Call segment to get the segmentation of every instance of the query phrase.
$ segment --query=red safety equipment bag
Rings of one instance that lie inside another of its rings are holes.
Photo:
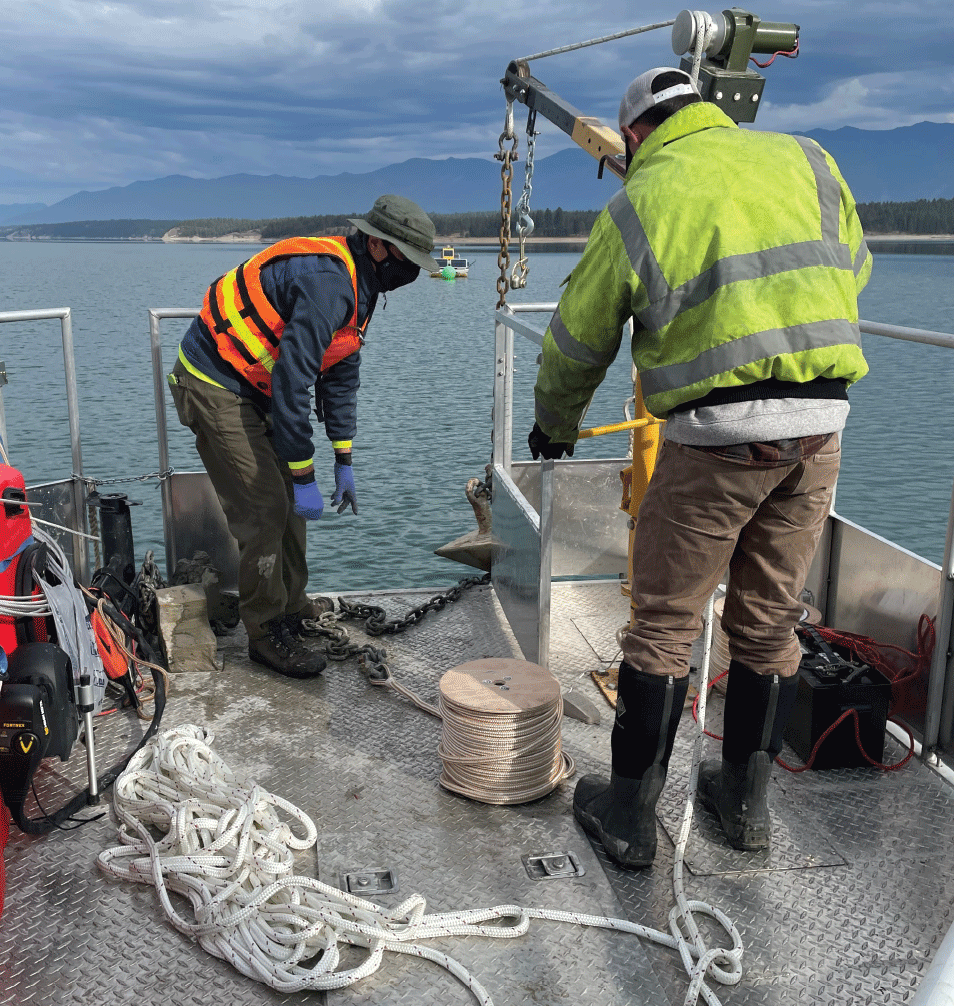
[[[0,510],[0,568],[0,596],[17,596],[17,575],[20,553],[24,544],[32,534],[32,527],[28,509],[17,504],[26,500],[24,476],[16,469],[8,465],[0,464],[0,499],[2,503]],[[9,655],[17,648],[16,618],[0,614],[0,647]]]

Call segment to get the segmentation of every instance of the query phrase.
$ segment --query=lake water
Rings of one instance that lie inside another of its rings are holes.
[[[363,354],[358,433],[353,451],[360,515],[332,515],[309,525],[310,590],[448,586],[473,570],[433,555],[433,549],[476,527],[463,487],[490,462],[496,251],[466,251],[475,261],[469,278],[451,282],[422,278],[379,303]],[[158,471],[147,309],[159,307],[198,307],[208,283],[260,248],[251,244],[0,243],[0,311],[63,307],[72,309],[85,475],[98,479],[133,478]],[[941,560],[954,471],[949,431],[954,427],[954,352],[868,336],[864,348],[873,372],[852,389],[837,507],[840,513],[936,562]],[[29,484],[69,476],[71,465],[58,321],[0,325],[0,358],[5,362],[10,384],[3,391],[11,462],[22,470]],[[861,298],[861,315],[868,320],[954,332],[954,256],[877,254],[871,283]],[[151,549],[164,567],[157,479],[106,486],[143,503],[132,511],[137,556]],[[509,301],[554,302],[579,253],[531,253],[529,287],[508,296]],[[525,436],[531,425],[536,346],[518,338],[514,457],[526,457]],[[619,421],[629,389],[629,354],[621,352],[588,414],[587,426]],[[190,434],[179,426],[170,400],[167,411],[172,465],[183,472],[200,468]],[[580,445],[576,458],[611,457],[625,453],[625,438],[604,437]],[[328,499],[333,489],[330,448],[320,428],[315,437],[319,484]],[[163,354],[168,369],[187,323],[165,320]]]

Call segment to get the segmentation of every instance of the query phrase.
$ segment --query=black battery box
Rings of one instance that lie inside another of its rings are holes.
[[[798,625],[797,631],[803,654],[799,669],[798,689],[793,710],[784,733],[784,739],[804,762],[808,761],[818,740],[847,709],[857,711],[861,744],[870,759],[876,762],[883,762],[885,730],[891,694],[891,683],[878,669],[852,659],[827,643],[815,627],[803,624]],[[812,767],[818,769],[870,766],[858,746],[855,734],[855,717],[849,716],[827,737],[817,752]]]

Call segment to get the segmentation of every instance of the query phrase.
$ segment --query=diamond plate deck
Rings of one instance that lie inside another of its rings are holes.
[[[671,906],[673,843],[681,817],[692,743],[691,716],[684,714],[659,815],[660,852],[653,868],[637,872],[618,870],[575,824],[570,811],[573,779],[542,800],[520,807],[487,807],[440,789],[439,723],[398,696],[370,685],[352,661],[332,665],[312,682],[281,679],[247,662],[241,630],[219,642],[220,671],[174,677],[163,726],[196,721],[214,730],[216,752],[314,816],[320,832],[316,851],[301,858],[300,870],[337,885],[345,872],[393,869],[399,888],[371,899],[392,908],[412,892],[424,894],[432,911],[510,903],[622,917],[663,929]],[[860,769],[790,774],[776,770],[770,796],[775,824],[772,849],[752,856],[725,849],[705,813],[694,822],[687,857],[687,896],[708,901],[727,912],[741,930],[746,949],[743,981],[716,991],[724,1004],[908,1003],[954,916],[954,797],[946,782],[914,761],[897,774]],[[177,1005],[214,1002],[269,1004],[464,1004],[473,998],[452,976],[426,961],[390,955],[380,970],[347,991],[281,994],[246,978],[199,948],[166,923],[152,888],[107,879],[94,866],[97,853],[115,842],[115,826],[105,817],[77,830],[32,839],[13,828],[6,853],[7,901],[0,923],[0,1003]],[[618,933],[536,921],[521,940],[441,939],[430,944],[458,959],[487,987],[498,1006],[542,1006],[682,1003],[687,982],[676,954]],[[563,743],[580,773],[608,770],[611,712],[588,676],[615,653],[615,629],[626,620],[628,603],[616,583],[556,584],[553,590],[551,668],[562,683],[602,706],[601,725],[564,720]],[[485,656],[519,656],[490,588],[477,588],[398,637],[377,637],[402,683],[434,701],[440,674],[456,664]],[[68,763],[44,763],[36,781],[41,800],[55,806],[84,779],[85,763],[79,745]],[[586,872],[581,878],[530,879],[522,857],[572,851]],[[100,764],[105,765],[138,736],[141,726],[112,717],[97,723]],[[374,596],[392,615],[402,613],[422,599],[412,592]],[[710,726],[718,730],[721,698],[710,699]],[[889,740],[885,756],[897,760],[902,749]],[[366,640],[349,622],[354,641]]]

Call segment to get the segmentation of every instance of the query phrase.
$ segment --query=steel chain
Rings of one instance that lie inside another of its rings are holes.
[[[513,171],[512,162],[518,160],[518,139],[513,128],[513,102],[508,100],[504,129],[499,138],[499,151],[494,157],[502,162],[501,172],[502,184],[501,203],[500,250],[498,256],[498,266],[501,271],[496,284],[498,295],[497,309],[505,306],[508,287],[508,271],[510,263],[509,244],[511,221],[512,181]],[[505,140],[511,140],[511,149],[505,149]]]
[[[525,185],[515,210],[518,220],[517,230],[519,239],[520,257],[511,274],[510,281],[511,290],[526,288],[529,271],[526,250],[526,240],[534,231],[534,222],[530,214],[530,200],[532,189],[532,180],[534,168],[535,132],[536,109],[530,109],[528,114],[527,129],[527,154],[525,168]]]
[[[404,617],[389,621],[383,608],[358,602],[350,602],[338,597],[340,612],[328,611],[312,621],[315,633],[329,638],[323,650],[330,660],[342,661],[354,656],[364,666],[369,677],[378,684],[392,679],[386,649],[367,644],[360,645],[351,642],[348,632],[340,623],[347,619],[365,619],[363,630],[370,635],[396,634],[419,622],[430,611],[442,610],[447,604],[457,601],[469,587],[490,583],[490,574],[462,578],[457,585],[431,597],[428,601],[408,612]]]
[[[143,482],[149,479],[155,478],[161,481],[170,478],[175,471],[172,467],[165,470],[136,476],[121,477],[110,479],[97,479],[72,473],[71,478],[85,483],[93,489],[99,486],[106,485],[117,484],[127,482]]]
[[[421,621],[428,612],[442,610],[447,604],[456,602],[468,588],[489,583],[489,573],[481,576],[466,577],[460,580],[457,585],[431,597],[425,602],[409,611],[404,616],[389,621],[383,608],[358,602],[349,602],[342,598],[338,599],[342,613],[341,617],[359,619],[365,619],[364,631],[371,636],[400,633]]]

